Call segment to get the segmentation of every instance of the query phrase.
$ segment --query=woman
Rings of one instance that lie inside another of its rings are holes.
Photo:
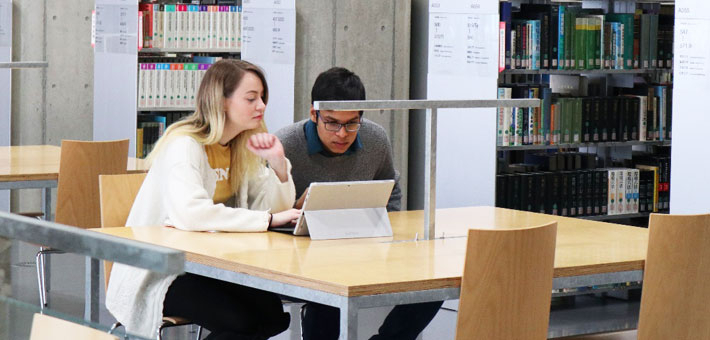
[[[270,226],[280,226],[297,219],[300,210],[292,209],[295,198],[295,189],[290,173],[291,165],[284,155],[283,147],[277,137],[266,132],[263,116],[268,97],[268,88],[262,70],[246,61],[227,59],[213,64],[205,74],[197,94],[196,112],[168,128],[147,159],[152,166],[137,196],[126,223],[133,227],[167,225],[183,230],[249,232],[265,231]],[[168,276],[116,263],[113,268],[107,292],[106,307],[132,333],[153,337],[163,315],[186,318],[210,330],[210,339],[265,339],[288,329],[289,315],[284,312],[279,298],[274,294],[191,274]]]

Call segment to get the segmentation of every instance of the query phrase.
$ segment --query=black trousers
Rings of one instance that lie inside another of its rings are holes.
[[[414,340],[422,332],[437,313],[444,301],[433,302],[402,305],[396,306],[388,315],[379,329],[377,334],[370,338],[370,340]],[[303,340],[335,340],[339,337],[340,313],[338,308],[315,303],[308,303],[303,306],[301,317]]]
[[[267,339],[284,331],[289,327],[290,319],[289,313],[285,313],[280,299],[276,294],[193,274],[187,273],[176,278],[169,288],[163,306],[163,315],[180,317],[185,318],[209,330],[210,334],[207,339],[213,340],[218,339]]]

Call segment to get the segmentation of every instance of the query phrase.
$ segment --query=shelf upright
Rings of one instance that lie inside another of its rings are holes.
[[[94,92],[93,139],[97,141],[121,139],[130,139],[129,156],[135,156],[136,144],[137,70],[138,35],[138,0],[95,0],[95,18],[94,75]]]

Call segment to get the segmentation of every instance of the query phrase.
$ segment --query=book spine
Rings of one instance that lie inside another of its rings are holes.
[[[574,38],[575,42],[574,44],[575,68],[581,70],[585,69],[586,52],[585,51],[586,22],[585,18],[581,17],[575,17],[575,29]]]
[[[540,60],[540,68],[545,69],[550,69],[550,12],[544,12],[543,15],[542,22],[538,23],[538,37],[539,45],[538,60]]]
[[[560,28],[559,23],[559,18],[560,14],[559,9],[560,5],[550,5],[550,9],[549,26],[548,37],[550,45],[550,61],[549,63],[550,69],[558,69],[559,53],[559,41],[558,37]]]
[[[658,25],[659,17],[656,13],[650,16],[650,29],[649,33],[650,39],[649,53],[650,57],[650,63],[652,68],[658,67]]]
[[[506,129],[505,124],[505,114],[506,116],[505,108],[499,106],[498,111],[497,127],[496,144],[499,146],[506,145],[503,138],[504,134],[504,130]],[[505,88],[498,88],[497,93],[497,99],[505,99]]]
[[[581,143],[582,115],[582,102],[581,98],[575,98],[573,102],[573,111],[574,111],[572,132],[573,134],[573,143]]]
[[[639,126],[638,130],[639,136],[639,141],[647,141],[647,130],[648,118],[647,113],[648,109],[647,106],[648,100],[647,102],[647,97],[643,96],[638,96],[639,110],[638,109],[639,123],[638,121]]]
[[[550,87],[542,87],[540,95],[542,99],[541,113],[542,119],[541,118],[542,126],[540,133],[542,139],[540,144],[550,145],[551,141],[552,118],[551,109],[551,101],[552,93]]]
[[[566,5],[559,5],[558,8],[559,12],[558,23],[558,36],[557,34],[558,47],[557,56],[558,62],[557,69],[565,69],[567,64],[566,59],[566,46],[565,42],[566,38]]]

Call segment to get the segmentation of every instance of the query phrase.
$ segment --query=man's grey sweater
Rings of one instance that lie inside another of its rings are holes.
[[[358,133],[363,147],[352,153],[334,156],[330,156],[319,153],[309,155],[304,125],[309,120],[303,120],[283,128],[275,133],[284,146],[285,154],[292,164],[292,173],[298,198],[312,182],[354,181],[395,179],[395,184],[387,207],[387,211],[397,211],[401,209],[401,191],[399,185],[399,175],[394,171],[392,156],[392,149],[385,131],[382,127],[371,121],[362,118],[362,124]]]

